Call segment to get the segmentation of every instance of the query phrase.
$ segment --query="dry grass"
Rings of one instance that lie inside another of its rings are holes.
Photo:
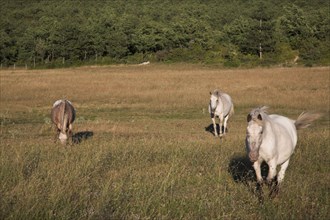
[[[143,219],[147,218],[166,219],[284,219],[324,219],[329,216],[329,85],[329,68],[282,68],[225,70],[200,65],[174,65],[89,67],[55,70],[0,70],[1,88],[1,101],[0,112],[1,126],[0,219],[32,218],[43,219]],[[244,157],[244,142],[247,113],[253,108],[262,105],[271,106],[270,112],[282,114],[294,119],[303,111],[321,112],[325,116],[310,128],[299,132],[298,146],[289,166],[281,194],[276,200],[267,200],[261,206],[254,194],[254,181],[248,178],[252,172]],[[72,101],[77,110],[77,119],[74,125],[74,132],[94,131],[93,137],[73,146],[64,147],[51,143],[54,136],[49,117],[50,108],[54,101],[63,97]],[[229,122],[229,133],[222,142],[204,129],[211,123],[207,110],[209,91],[219,88],[231,95],[235,104],[235,114]]]

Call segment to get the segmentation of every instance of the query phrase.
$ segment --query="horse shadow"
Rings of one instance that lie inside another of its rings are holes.
[[[80,144],[81,142],[90,138],[94,135],[94,132],[92,131],[80,131],[82,132],[78,132],[73,135],[72,136],[72,143],[75,144]]]
[[[214,129],[214,127],[212,123],[208,126],[206,128],[205,126],[205,131],[209,132],[214,135],[215,134]],[[220,126],[217,122],[216,125],[217,133],[219,134],[220,132]],[[222,133],[224,133],[224,126],[222,126]],[[228,128],[226,128],[226,133],[228,132]]]
[[[262,186],[257,183],[256,178],[255,172],[251,161],[245,156],[235,156],[231,158],[231,159],[228,166],[228,172],[232,177],[235,183],[239,184],[243,184],[248,188],[251,193],[258,197],[259,201],[262,202],[263,200]],[[266,176],[268,172],[268,166],[266,163],[262,163],[261,168],[261,172],[262,176]]]

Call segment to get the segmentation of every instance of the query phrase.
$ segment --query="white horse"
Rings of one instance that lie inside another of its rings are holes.
[[[219,123],[220,129],[220,137],[222,137],[226,132],[227,122],[229,118],[234,112],[234,106],[230,96],[227,94],[216,89],[217,90],[214,90],[212,94],[210,91],[210,95],[211,95],[209,104],[208,109],[213,123],[214,131],[215,136],[218,136],[215,119],[217,117],[219,117],[220,125]],[[224,129],[222,134],[222,125],[224,125]]]
[[[71,102],[67,100],[57,100],[53,105],[53,106],[51,110],[51,119],[55,126],[57,133],[58,136],[62,144],[66,144],[68,137],[68,136],[72,136],[72,124],[75,120],[76,112]]]
[[[261,175],[261,164],[264,160],[268,164],[269,168],[267,179],[267,182],[270,186],[276,175],[276,169],[278,165],[282,165],[277,175],[277,181],[275,186],[270,193],[272,197],[276,196],[279,190],[279,187],[283,180],[287,168],[289,164],[290,157],[293,153],[297,142],[297,130],[299,129],[308,127],[313,121],[320,117],[320,114],[301,113],[297,120],[292,120],[286,117],[278,115],[267,115],[266,109],[269,107],[254,108],[248,115],[247,118],[248,125],[246,135],[246,147],[250,161],[253,162],[253,167],[255,171],[258,183],[258,184],[262,185],[263,179]]]

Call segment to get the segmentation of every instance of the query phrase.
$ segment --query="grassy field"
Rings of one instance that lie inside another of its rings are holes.
[[[0,118],[1,122],[0,181],[0,219],[326,219],[330,216],[329,205],[330,180],[329,141],[329,68],[295,68],[239,69],[225,70],[201,65],[170,65],[88,67],[53,70],[0,70],[1,88]],[[244,144],[247,112],[260,105],[270,106],[270,113],[282,114],[295,120],[302,111],[322,112],[324,116],[307,129],[299,131],[298,144],[292,158],[279,196],[272,201],[266,197],[264,203],[259,203],[255,190],[254,172],[245,156]],[[93,132],[93,136],[66,147],[54,142],[54,130],[50,120],[50,110],[53,103],[60,98],[70,99],[78,112],[74,127],[75,137]],[[228,123],[229,132],[222,141],[204,129],[212,123],[207,110],[210,91],[218,87],[231,95],[235,105],[235,113]]]

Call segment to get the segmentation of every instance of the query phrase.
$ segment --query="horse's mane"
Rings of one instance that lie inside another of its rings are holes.
[[[220,91],[216,89],[217,90],[215,90],[210,94],[213,95],[217,97],[219,96]]]
[[[267,110],[268,109],[270,108],[266,106],[262,106],[260,107],[259,107],[252,109],[248,116],[248,117],[252,117],[249,119],[258,122],[256,123],[263,121],[265,119],[267,120],[268,119]],[[260,118],[261,116],[262,120]]]
[[[259,114],[266,114],[268,113],[267,110],[268,109],[270,108],[267,106],[261,106],[256,108],[252,110],[251,109],[250,115],[252,116],[256,115],[257,116]]]
[[[224,94],[226,94],[221,91],[217,89],[213,91],[212,94],[213,95],[217,97],[220,97]]]

